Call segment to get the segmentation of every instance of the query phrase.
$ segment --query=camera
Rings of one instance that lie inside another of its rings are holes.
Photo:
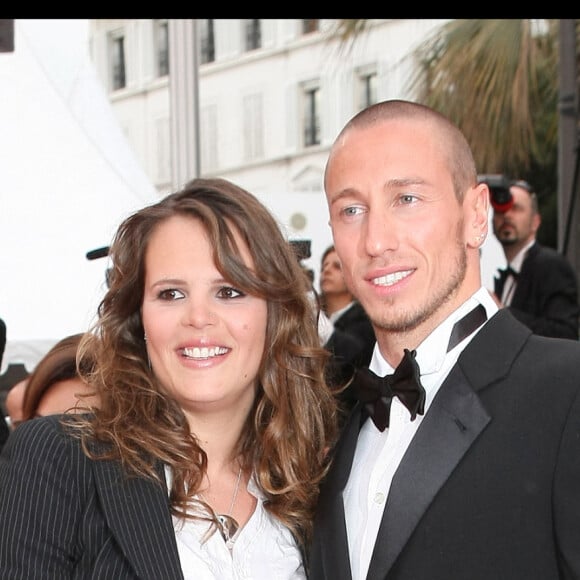
[[[299,239],[297,240],[290,240],[290,244],[294,251],[299,262],[300,262],[311,257],[311,240],[305,239]]]
[[[491,195],[491,203],[495,211],[503,213],[509,210],[513,204],[513,197],[510,191],[510,187],[514,182],[502,174],[486,174],[484,175],[478,175],[478,183],[485,183],[489,188]]]
[[[300,265],[303,269],[311,283],[314,281],[314,274],[313,270],[306,267],[302,262],[307,259],[311,257],[311,240],[305,239],[301,239],[297,240],[290,240],[290,244],[293,250]]]

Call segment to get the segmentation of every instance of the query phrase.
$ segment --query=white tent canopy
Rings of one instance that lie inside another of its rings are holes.
[[[28,368],[53,343],[66,335],[86,330],[93,319],[105,286],[106,257],[89,262],[87,252],[108,245],[119,222],[133,210],[157,199],[156,190],[138,164],[115,118],[88,54],[88,21],[62,20],[15,20],[14,52],[0,53],[0,242],[1,252],[0,317],[6,322],[8,339],[1,372],[12,362],[25,362]]]

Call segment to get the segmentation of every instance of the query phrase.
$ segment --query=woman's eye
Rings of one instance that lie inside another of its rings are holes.
[[[245,295],[244,293],[232,287],[226,286],[219,289],[217,294],[219,298],[226,299],[231,299],[240,297]]]
[[[176,289],[166,289],[159,292],[158,297],[159,299],[169,301],[177,300],[183,298],[184,298],[184,293]]]

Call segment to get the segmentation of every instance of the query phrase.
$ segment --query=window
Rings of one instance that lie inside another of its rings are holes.
[[[259,19],[248,19],[244,21],[245,29],[245,50],[249,51],[261,48],[261,27]]]
[[[201,57],[201,64],[204,64],[215,61],[215,50],[214,27],[214,19],[200,19],[199,22],[200,43]]]
[[[252,95],[248,95],[243,98],[243,127],[244,149],[244,161],[248,161],[264,158],[264,140],[262,104],[263,100],[261,93]]]
[[[110,50],[110,63],[111,85],[113,90],[118,90],[126,87],[125,54],[125,49],[124,44],[125,38],[123,34],[119,33],[115,33],[114,35],[111,35],[109,44]]]
[[[320,144],[320,88],[317,86],[309,86],[304,88],[303,99],[303,117],[304,139],[304,146],[307,147]]]
[[[319,30],[320,23],[320,19],[302,19],[302,34],[305,35]]]
[[[358,87],[359,91],[358,98],[358,103],[359,111],[377,102],[377,73],[373,70],[368,70],[363,72],[359,72],[358,79]]]
[[[157,77],[167,76],[169,73],[169,40],[168,35],[169,33],[167,20],[155,20],[155,42],[157,62]]]

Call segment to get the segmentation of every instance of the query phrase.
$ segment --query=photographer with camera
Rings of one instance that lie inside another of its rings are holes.
[[[578,339],[580,309],[578,303],[578,282],[576,274],[566,257],[552,248],[538,244],[536,234],[541,224],[537,195],[526,181],[510,181],[504,176],[480,176],[480,182],[485,182],[490,187],[493,210],[493,231],[502,246],[507,262],[506,269],[500,269],[494,281],[495,299],[499,306],[509,308],[516,317],[536,334],[545,336]]]

